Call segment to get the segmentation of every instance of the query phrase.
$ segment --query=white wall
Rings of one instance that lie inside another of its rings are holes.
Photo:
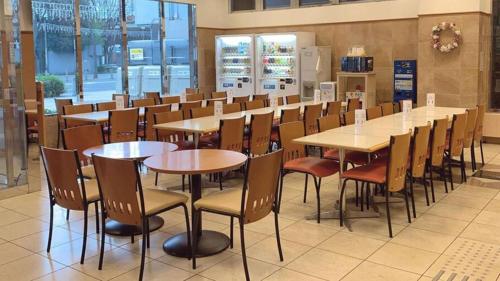
[[[306,8],[273,10],[267,11],[229,13],[229,0],[182,0],[198,4],[198,27],[229,29],[242,28],[299,25],[345,22],[351,22],[394,19],[415,18],[419,15],[473,12],[479,12],[491,13],[491,0],[395,0],[347,4]]]

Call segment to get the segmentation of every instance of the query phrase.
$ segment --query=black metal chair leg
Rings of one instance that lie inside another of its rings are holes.
[[[445,190],[446,193],[448,193],[448,187],[446,177],[446,173],[444,163],[444,158],[441,166],[440,173],[440,174],[444,182]]]
[[[369,210],[370,206],[370,183],[367,183],[366,192],[366,209]]]
[[[423,182],[424,190],[426,198],[426,202],[427,206],[430,206],[429,196],[427,184],[426,179],[426,174],[424,171],[423,178]],[[414,197],[412,192],[412,199],[414,202]]]
[[[248,269],[246,253],[244,237],[244,222],[242,218],[239,218],[240,232],[241,244],[242,256],[245,274],[246,280],[249,281],[250,281],[249,271]]]
[[[80,264],[84,264],[86,247],[87,238],[88,226],[88,211],[86,210],[84,210],[84,222],[83,239],[82,250],[81,255]]]
[[[483,167],[485,164],[484,158],[483,147],[483,141],[481,138],[480,143],[480,150],[482,165]]]
[[[340,227],[343,227],[343,221],[344,217],[343,210],[343,200],[346,184],[347,180],[344,180],[341,191],[339,202],[339,215]],[[363,188],[360,189],[363,190]],[[361,204],[362,206],[362,203]]]
[[[321,183],[321,179],[320,177],[318,181],[317,178],[313,176],[313,178],[315,186],[316,191],[317,205],[317,223],[320,223],[320,218],[321,214],[320,207],[320,191]]]
[[[99,216],[98,201],[94,202],[95,213],[96,227],[96,233],[98,234],[100,233],[99,220]]]
[[[147,247],[149,250],[150,246],[150,241],[149,228],[150,230],[149,225],[149,218],[147,218],[146,221],[146,228],[148,231],[148,233],[146,237]]]
[[[363,182],[361,187],[360,194],[360,202],[361,210],[363,213],[364,209],[364,197],[365,183]]]
[[[275,228],[277,244],[280,260],[281,261],[283,261],[284,260],[283,255],[280,238],[279,226],[278,219],[278,214],[275,210],[274,212],[275,224]]]
[[[51,246],[52,237],[53,231],[53,212],[54,212],[53,208],[53,204],[51,201],[50,206],[50,218],[49,229],[49,233],[47,247],[47,252],[50,252]]]
[[[222,176],[223,176],[221,171],[218,175],[219,179],[218,177],[219,183],[219,187],[221,191],[223,190],[222,181]]]
[[[70,210],[68,209],[67,208],[66,217],[66,221],[70,220],[69,219],[70,214]]]
[[[429,173],[431,192],[432,198],[432,202],[435,203],[435,195],[433,175],[433,168],[431,165],[429,168]]]
[[[471,156],[472,172],[475,172],[477,169],[476,162],[475,151],[474,142],[473,142],[470,148]]]
[[[451,186],[451,190],[453,191],[454,189],[453,176],[452,172],[451,157],[450,155],[448,158],[448,165],[449,175]]]
[[[308,184],[308,174],[305,174],[305,182],[304,195],[303,202],[306,203],[307,196]]]
[[[101,230],[100,248],[100,252],[98,269],[101,270],[102,270],[104,254],[105,240],[105,222],[106,216],[102,203],[101,205],[101,224],[102,232]]]
[[[359,190],[358,181],[355,181],[356,187],[356,193],[355,204],[357,208],[359,204]]]
[[[155,173],[155,186],[159,185],[158,184],[159,173]]]
[[[139,281],[142,281],[143,279],[145,263],[145,256],[147,244],[147,237],[148,229],[147,222],[148,218],[146,216],[144,219],[143,217],[142,232],[142,240],[143,238],[142,244],[141,259],[141,263],[139,277]]]
[[[390,215],[389,198],[389,193],[391,192],[386,191],[386,212],[388,225],[389,235],[391,239],[393,237],[392,232],[392,228]]]
[[[278,212],[279,213],[281,205],[282,197],[283,186],[284,180],[284,173],[282,170],[280,173],[280,180],[279,193],[278,204],[277,208]]]
[[[407,214],[408,219],[408,223],[411,223],[411,219],[409,203],[408,196],[408,191],[406,183],[405,182],[404,193],[404,197],[405,203]]]
[[[230,246],[231,250],[233,248],[234,234],[234,229],[233,231],[234,225],[234,217],[230,217]]]
[[[463,183],[467,181],[466,176],[466,172],[464,156],[464,152],[462,150],[462,153],[460,157],[461,176],[461,183]]]
[[[410,189],[411,197],[412,209],[414,218],[416,218],[416,210],[414,196],[414,192],[413,183],[414,179],[413,176],[410,176]],[[406,189],[405,191],[405,195],[407,195]]]

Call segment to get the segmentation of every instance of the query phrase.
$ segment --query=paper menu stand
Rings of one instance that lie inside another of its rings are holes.
[[[271,96],[270,99],[270,107],[274,109],[276,109],[278,106],[278,97],[276,96]]]
[[[222,117],[223,113],[223,102],[221,101],[216,101],[214,104],[214,115],[215,117],[220,119]]]
[[[321,102],[321,91],[319,90],[314,90],[314,102],[315,104]]]
[[[185,93],[181,93],[180,96],[180,102],[182,103],[186,103],[187,101],[187,94]]]
[[[434,108],[435,106],[435,93],[428,93],[427,96],[427,107]]]
[[[227,102],[228,104],[232,104],[234,99],[234,95],[232,91],[227,91]]]
[[[405,100],[404,99],[403,104],[402,112],[406,115],[412,111],[413,105],[413,101],[411,100]]]
[[[124,109],[125,107],[125,97],[123,96],[117,96],[115,97],[116,107],[118,109]]]
[[[366,111],[362,109],[357,109],[359,110],[355,110],[355,134],[359,134],[362,126],[366,121]]]
[[[179,104],[177,103],[173,103],[175,104],[171,104],[171,111],[179,111]]]
[[[205,100],[202,100],[202,107],[207,107],[207,100],[203,99]]]

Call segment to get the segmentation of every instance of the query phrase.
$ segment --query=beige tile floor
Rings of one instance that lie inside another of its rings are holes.
[[[462,276],[470,276],[470,280],[498,280],[500,271],[500,182],[476,179],[470,179],[467,184],[457,185],[455,191],[446,194],[442,183],[436,184],[436,203],[427,208],[422,187],[416,186],[417,219],[408,225],[403,204],[392,204],[394,239],[389,239],[384,211],[380,218],[350,220],[351,229],[340,228],[337,220],[323,220],[321,224],[303,218],[315,211],[315,196],[313,188],[309,190],[307,204],[302,203],[304,179],[301,175],[290,175],[285,178],[284,200],[280,216],[280,228],[285,261],[280,263],[276,247],[272,216],[246,227],[246,241],[249,266],[252,280],[430,280],[441,273],[441,280],[448,280],[451,274],[457,273],[456,280],[462,280]],[[31,193],[6,199],[0,201],[0,280],[136,280],[139,272],[140,243],[131,244],[129,238],[107,237],[103,271],[97,270],[99,237],[95,232],[94,217],[90,219],[85,265],[79,265],[83,219],[82,214],[72,212],[69,221],[65,221],[65,211],[58,208],[55,213],[55,227],[51,253],[46,252],[49,216],[48,202],[45,176],[38,160],[31,160],[30,167]],[[162,249],[162,241],[185,229],[181,209],[162,214],[166,225],[152,234],[145,272],[145,280],[244,280],[238,231],[235,231],[235,247],[213,257],[199,259],[198,270],[192,270],[189,260],[167,256]],[[323,211],[331,209],[337,195],[337,177],[324,179],[321,197]],[[204,227],[229,234],[229,219],[215,215],[204,215]],[[484,169],[498,170],[500,163],[500,145],[485,145],[485,153],[487,164]],[[180,176],[161,175],[160,189],[179,190]],[[143,174],[143,185],[154,189],[153,174]],[[242,180],[237,178],[225,181],[228,188],[240,188]],[[206,188],[205,193],[215,192],[217,188]],[[33,156],[37,150],[32,147]]]

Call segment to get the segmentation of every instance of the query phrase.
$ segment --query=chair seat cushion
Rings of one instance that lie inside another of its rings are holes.
[[[279,135],[278,130],[274,130],[274,128],[271,133],[271,137],[270,138],[272,142],[279,142]]]
[[[145,212],[147,216],[157,214],[163,210],[178,204],[184,203],[185,204],[188,200],[188,196],[180,193],[173,192],[161,190],[147,189],[143,189],[144,200],[145,208]],[[139,193],[137,193],[138,199],[139,201]]]
[[[327,159],[323,159],[314,157],[302,157],[304,158],[299,158],[289,161],[284,164],[284,169],[286,170],[304,173],[310,174],[316,177],[326,177],[334,174],[339,171],[339,165],[335,161]]]
[[[210,210],[220,212],[236,215],[240,214],[241,209],[242,189],[238,188],[231,188],[233,189],[228,189],[208,195],[200,199],[194,203],[195,208],[198,209]]]
[[[354,180],[374,183],[379,184],[384,184],[386,181],[386,166],[383,161],[374,161],[374,163],[369,165],[361,166],[346,171],[342,174],[342,178]]]
[[[95,179],[96,177],[96,175],[95,170],[93,165],[88,165],[86,166],[82,166],[81,168],[83,177],[91,179]]]
[[[181,140],[174,143],[175,144],[178,146],[178,150],[188,150],[195,149],[195,145],[194,142],[185,140]]]
[[[87,201],[90,202],[98,201],[100,198],[99,190],[98,188],[98,184],[96,180],[91,180],[89,181],[85,181],[84,183],[85,187],[86,197]]]
[[[214,133],[214,134],[201,135],[199,138],[199,140],[198,144],[200,148],[214,148],[218,146],[220,137],[218,133]]]
[[[352,163],[359,166],[368,164],[368,154],[363,152],[351,151],[346,151],[345,154],[345,161],[349,163]],[[340,161],[339,152],[337,149],[333,149],[326,151],[324,154],[324,158],[336,161]]]

